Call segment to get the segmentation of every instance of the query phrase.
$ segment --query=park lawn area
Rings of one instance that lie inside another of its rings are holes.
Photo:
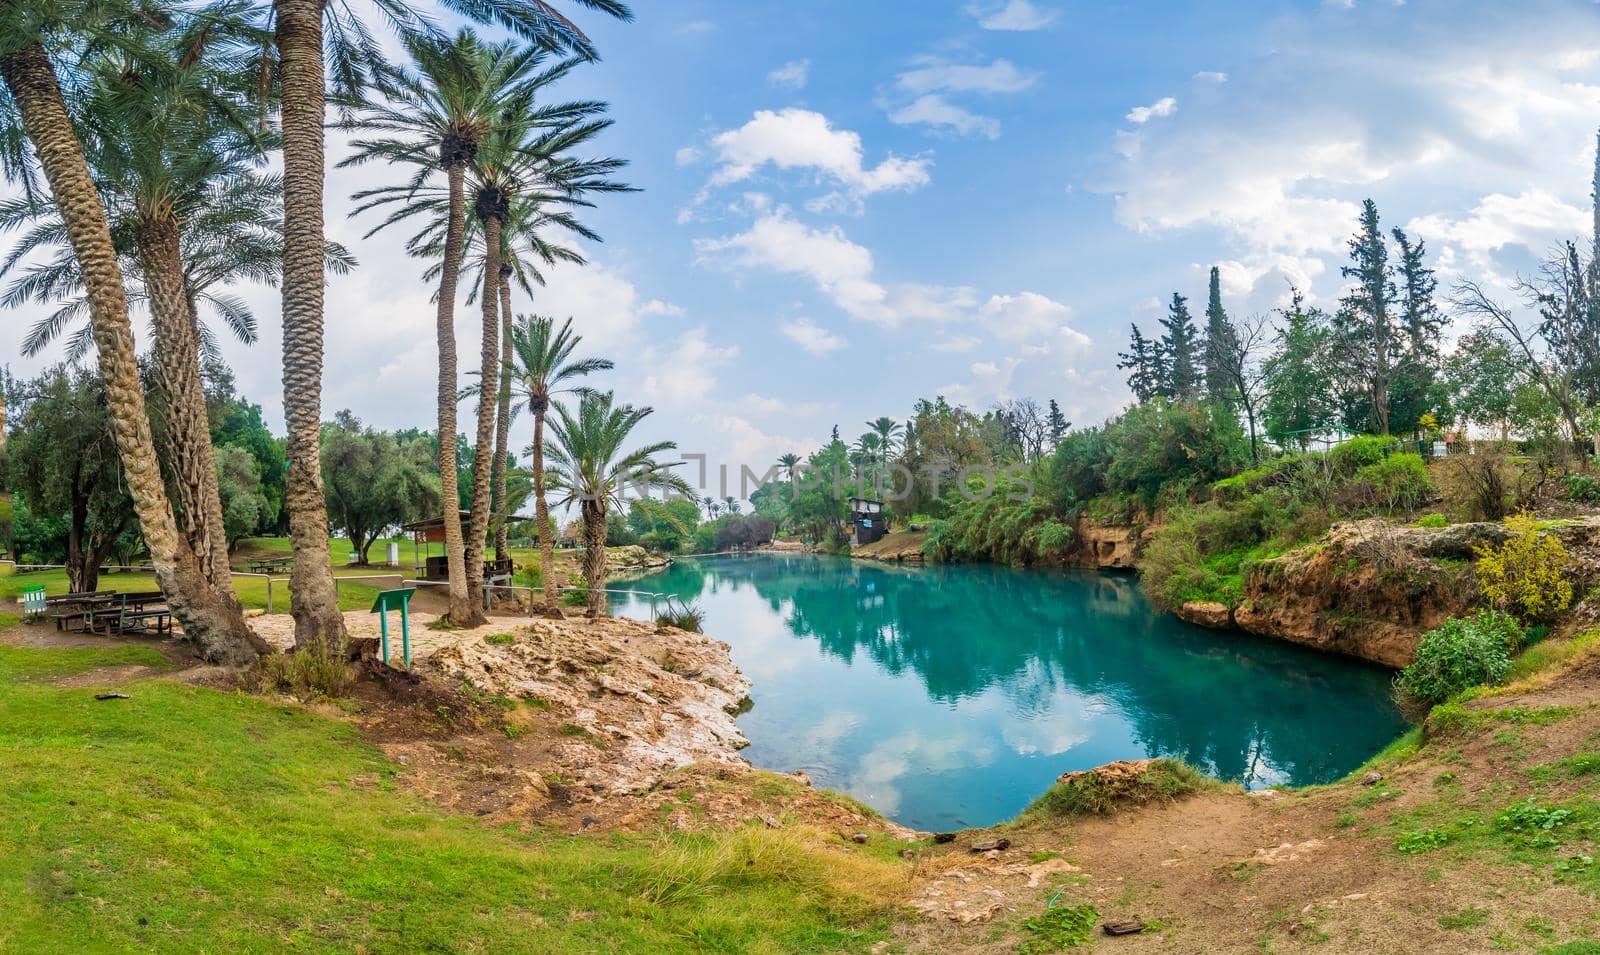
[[[0,577],[0,597],[19,599],[23,590],[42,585],[51,596],[70,592],[65,569],[48,570],[6,574]],[[339,585],[340,605],[342,610],[362,610],[370,608],[379,590],[400,585],[397,579],[391,582],[375,581]],[[99,576],[98,589],[110,589],[123,592],[154,591],[158,589],[153,573],[138,571],[103,573]],[[234,589],[244,607],[248,609],[265,609],[267,605],[267,582],[262,577],[234,577]],[[273,583],[274,610],[281,613],[288,613],[290,590],[288,582],[280,580]],[[360,573],[365,569],[351,568],[348,573],[342,571],[335,576],[345,576]]]
[[[909,870],[891,848],[841,846],[815,830],[747,828],[707,835],[569,835],[497,827],[441,812],[403,788],[395,765],[358,739],[352,726],[270,699],[151,678],[119,684],[130,699],[95,701],[96,687],[63,688],[37,679],[108,665],[105,650],[0,647],[0,893],[0,950],[316,951],[783,952],[866,950],[889,930],[891,897]]]
[[[254,537],[241,539],[235,546],[233,560],[236,567],[249,559],[292,555],[291,539],[287,537]],[[400,562],[409,570],[412,559],[412,542],[409,536],[392,538],[381,538],[370,543],[366,549],[369,562],[381,562],[387,559],[387,544],[392,543],[400,544]],[[353,546],[347,537],[330,538],[330,563],[337,569],[344,569],[348,564],[348,556]]]

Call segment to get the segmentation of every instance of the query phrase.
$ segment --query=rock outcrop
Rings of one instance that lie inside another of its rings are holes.
[[[443,646],[421,662],[421,670],[449,684],[465,683],[486,696],[529,702],[561,715],[569,751],[562,762],[580,791],[616,794],[641,793],[659,782],[663,774],[698,761],[743,764],[737,752],[749,744],[734,722],[747,697],[751,685],[732,662],[728,645],[705,636],[620,618],[589,622],[533,620],[509,633],[507,641],[463,640]]]
[[[1376,519],[1338,525],[1317,542],[1255,565],[1248,578],[1244,599],[1232,612],[1236,626],[1248,632],[1354,656],[1396,668],[1410,664],[1421,636],[1448,618],[1471,610],[1477,591],[1472,566],[1459,553],[1470,555],[1474,531],[1399,527]]]

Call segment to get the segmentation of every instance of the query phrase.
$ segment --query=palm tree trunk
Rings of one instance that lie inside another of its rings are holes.
[[[288,512],[294,560],[290,585],[296,649],[322,654],[343,655],[345,630],[331,568],[328,519],[320,469],[321,394],[324,328],[324,136],[325,106],[322,0],[274,0],[277,47],[281,74],[284,196],[282,299],[284,406],[287,428],[285,508]]]
[[[485,257],[481,295],[482,313],[482,346],[480,356],[480,382],[472,490],[471,524],[465,550],[468,590],[473,599],[474,622],[462,626],[478,626],[485,620],[480,608],[479,597],[483,592],[484,579],[483,566],[488,527],[491,522],[490,495],[495,418],[498,401],[498,368],[500,361],[499,335],[498,282],[502,220],[496,214],[482,217]]]
[[[200,369],[198,333],[185,288],[177,221],[169,212],[141,220],[135,237],[156,333],[157,371],[167,394],[168,428],[173,457],[173,471],[180,505],[179,523],[200,567],[221,600],[234,601],[218,481]]]
[[[584,547],[583,566],[587,598],[587,618],[594,619],[601,615],[606,608],[606,595],[604,591],[606,559],[606,514],[603,500],[584,500],[580,507],[583,518]]]
[[[469,596],[464,548],[464,538],[459,506],[458,470],[456,450],[458,396],[458,376],[453,314],[462,257],[465,210],[464,165],[453,161],[447,167],[449,205],[443,264],[437,308],[437,336],[440,366],[437,392],[440,478],[447,568],[448,572],[449,619],[461,625],[474,618],[476,604]]]
[[[495,453],[493,472],[495,512],[494,525],[496,560],[505,560],[508,556],[508,537],[507,520],[511,513],[507,499],[508,469],[507,465],[510,421],[511,385],[509,370],[513,359],[511,335],[512,324],[511,305],[510,269],[502,265],[499,278],[501,353],[501,366],[498,392]]]
[[[554,564],[554,534],[550,527],[549,510],[546,498],[544,468],[543,442],[544,426],[547,404],[543,398],[535,397],[531,402],[534,419],[534,439],[532,447],[532,464],[535,499],[535,515],[538,532],[541,579],[546,606],[554,610],[558,605],[558,595]]]
[[[159,585],[188,638],[194,641],[208,660],[227,665],[244,665],[270,649],[246,627],[239,611],[216,600],[177,529],[157,461],[140,382],[121,271],[105,213],[65,105],[53,67],[42,45],[32,44],[0,57],[0,74],[21,117],[23,129],[34,145],[78,262],[91,312],[91,327],[106,388],[107,403],[124,476]]]

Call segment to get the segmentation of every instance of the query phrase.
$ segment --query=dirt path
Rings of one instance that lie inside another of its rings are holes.
[[[1416,754],[1383,767],[1382,778],[1288,792],[1208,791],[1165,805],[1076,821],[969,833],[927,859],[916,897],[934,917],[902,926],[899,940],[907,951],[1013,952],[1034,934],[1022,923],[1041,914],[1059,889],[1058,905],[1093,904],[1098,918],[1086,946],[1109,952],[1457,952],[1514,949],[1544,952],[1558,943],[1600,937],[1600,879],[1563,874],[1590,867],[1600,829],[1597,777],[1592,771],[1571,776],[1534,767],[1600,764],[1600,662],[1592,662],[1533,689],[1474,701],[1430,730],[1430,741]],[[1541,836],[1504,831],[1502,815],[1531,796],[1539,807],[1573,806],[1576,820]],[[1018,861],[1059,858],[1066,871],[1040,887],[1016,872]],[[1099,922],[1145,922],[1142,933],[1113,938],[1100,934]],[[999,835],[1010,839],[1006,851],[974,856],[966,846]],[[1440,846],[1421,841],[1439,832]]]

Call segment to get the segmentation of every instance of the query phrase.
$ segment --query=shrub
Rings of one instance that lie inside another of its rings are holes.
[[[1586,503],[1600,503],[1600,479],[1588,475],[1575,473],[1566,475],[1563,480],[1567,497],[1571,500]]]
[[[1333,448],[1328,455],[1330,465],[1337,474],[1344,477],[1352,476],[1362,469],[1379,463],[1383,461],[1395,443],[1392,437],[1372,435],[1363,435],[1351,439]]]
[[[1419,455],[1408,453],[1396,453],[1356,470],[1350,488],[1365,507],[1390,513],[1413,510],[1431,497],[1435,491],[1425,464]]]
[[[1452,618],[1440,627],[1425,634],[1418,646],[1415,661],[1402,671],[1397,682],[1399,689],[1412,699],[1430,705],[1442,703],[1469,686],[1501,683],[1509,670],[1511,652],[1520,641],[1521,631],[1514,621],[1489,610],[1468,618]]]
[[[1554,536],[1542,531],[1532,517],[1524,514],[1507,519],[1506,524],[1514,535],[1499,546],[1485,544],[1475,550],[1480,591],[1491,604],[1526,621],[1546,620],[1568,607],[1574,596],[1573,587],[1565,572],[1571,558],[1564,545]]]
[[[1462,517],[1469,520],[1496,521],[1503,519],[1512,509],[1522,477],[1522,470],[1505,454],[1493,451],[1483,451],[1473,454],[1457,454],[1448,456],[1443,469],[1444,497],[1459,504]]]
[[[1157,802],[1168,803],[1214,784],[1196,769],[1176,759],[1160,758],[1141,768],[1138,763],[1119,762],[1089,770],[1066,774],[1024,811],[1018,820],[1025,822],[1048,818],[1111,813],[1122,807]]]
[[[679,607],[670,606],[655,617],[657,624],[695,633],[703,633],[704,610],[697,604],[689,603]]]
[[[1449,526],[1449,520],[1442,514],[1435,513],[1425,515],[1416,521],[1416,526],[1424,528],[1443,528]]]

